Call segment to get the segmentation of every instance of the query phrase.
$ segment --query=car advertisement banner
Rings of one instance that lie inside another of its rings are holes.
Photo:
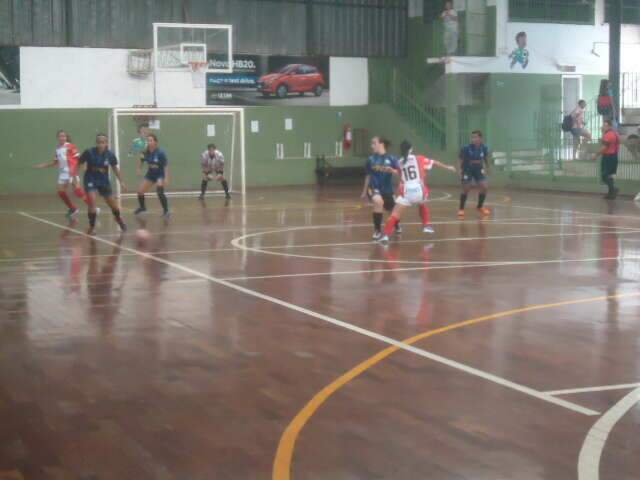
[[[0,46],[0,105],[18,105],[21,103],[20,98],[20,51],[19,47],[4,47]]]
[[[233,73],[206,73],[207,105],[329,105],[329,57],[264,56],[260,55],[235,55]],[[227,58],[213,54],[209,56],[209,68],[227,68]]]

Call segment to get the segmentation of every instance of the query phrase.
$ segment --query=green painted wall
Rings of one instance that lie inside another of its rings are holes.
[[[351,123],[354,128],[369,128],[367,107],[345,107],[341,108],[323,107],[253,107],[245,109],[246,129],[247,186],[314,184],[315,155],[323,153],[333,155],[336,141],[342,139],[342,128],[345,123]],[[74,142],[82,149],[93,145],[96,132],[107,132],[110,109],[17,109],[13,110],[0,110],[0,143],[3,147],[3,156],[0,160],[3,174],[0,178],[0,194],[51,192],[55,185],[56,169],[37,170],[32,168],[34,164],[51,160],[56,141],[55,136],[58,129],[63,128],[71,133]],[[168,134],[161,129],[159,135],[160,141],[170,154],[172,174],[176,188],[196,188],[199,183],[199,169],[195,152],[203,150],[200,145],[192,146],[197,141],[204,145],[210,140],[204,136],[200,139],[192,138],[192,132],[183,132],[181,142],[185,142],[184,156],[179,146],[167,140]],[[276,143],[285,143],[285,156],[303,156],[304,141],[312,142],[312,159],[275,160]],[[135,174],[135,162],[128,161],[123,168],[130,188],[134,187],[138,180]],[[350,150],[343,159],[331,162],[338,166],[360,165],[364,160],[353,156]],[[260,133],[250,133],[250,120],[258,120],[260,124]],[[293,119],[293,131],[284,131],[285,118]],[[162,121],[160,125],[168,129],[169,123]],[[193,177],[193,185],[188,183]]]

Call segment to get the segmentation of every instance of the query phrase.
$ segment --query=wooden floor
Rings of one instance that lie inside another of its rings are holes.
[[[628,199],[610,203],[595,196],[491,191],[492,218],[480,222],[470,207],[465,222],[455,219],[457,192],[435,189],[431,205],[436,235],[424,236],[419,228],[417,210],[408,212],[402,237],[383,247],[371,243],[370,211],[359,203],[357,187],[317,192],[311,188],[256,191],[225,206],[223,198],[213,196],[203,205],[193,198],[171,198],[173,217],[165,224],[155,198],[150,196],[146,228],[152,233],[149,242],[137,241],[133,199],[123,201],[130,230],[122,239],[104,207],[96,238],[87,238],[84,213],[69,227],[56,196],[3,199],[0,210],[0,479],[138,479],[453,480],[614,480],[639,479],[640,467],[640,210]]]

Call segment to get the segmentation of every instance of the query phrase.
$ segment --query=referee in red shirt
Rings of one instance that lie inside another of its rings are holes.
[[[605,120],[603,124],[603,136],[601,141],[602,147],[599,153],[593,156],[595,161],[601,155],[601,178],[603,183],[607,185],[608,189],[608,193],[604,198],[612,200],[616,198],[619,190],[614,184],[614,177],[617,173],[618,161],[618,156],[620,144],[620,138],[618,134],[613,128],[611,120]]]

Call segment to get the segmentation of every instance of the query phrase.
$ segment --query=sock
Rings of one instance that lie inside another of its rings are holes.
[[[145,195],[139,193],[138,196],[138,200],[140,208],[145,209],[146,209],[145,204]]]
[[[228,184],[226,180],[222,180],[221,183],[222,186],[226,195],[230,194],[229,193]]]
[[[207,188],[208,182],[208,181],[203,179],[201,183],[201,196],[204,196]]]
[[[94,212],[89,212],[88,215],[90,227],[93,228],[95,227],[96,220],[97,214]]]
[[[393,215],[391,215],[387,221],[384,228],[384,232],[387,236],[392,234],[394,230],[397,223],[398,223],[399,219]]]
[[[467,198],[467,194],[466,193],[462,193],[460,196],[460,210],[464,210]]]
[[[613,193],[615,188],[614,181],[612,177],[608,177],[605,182],[608,187],[609,192],[607,193],[611,194]]]
[[[121,223],[122,221],[121,217],[121,213],[119,209],[112,209],[112,213],[115,219],[118,223]]]
[[[86,203],[88,204],[88,198],[86,194],[82,188],[80,187],[75,187],[74,189],[74,193],[76,196],[77,197],[81,199]]]
[[[486,198],[486,193],[479,193],[478,199],[478,203],[477,208],[483,208],[484,202]]]
[[[420,205],[419,207],[420,213],[421,219],[422,217],[423,226],[426,226],[430,224],[430,213],[429,208],[425,205]]]
[[[374,229],[377,233],[381,231],[383,215],[384,214],[375,212],[373,214],[373,221]]]
[[[168,201],[166,196],[164,192],[164,187],[157,187],[157,194],[163,209],[164,213],[168,213]]]
[[[72,203],[69,197],[65,191],[58,191],[58,195],[59,197],[65,204],[69,209],[71,209],[75,210],[76,206]]]

